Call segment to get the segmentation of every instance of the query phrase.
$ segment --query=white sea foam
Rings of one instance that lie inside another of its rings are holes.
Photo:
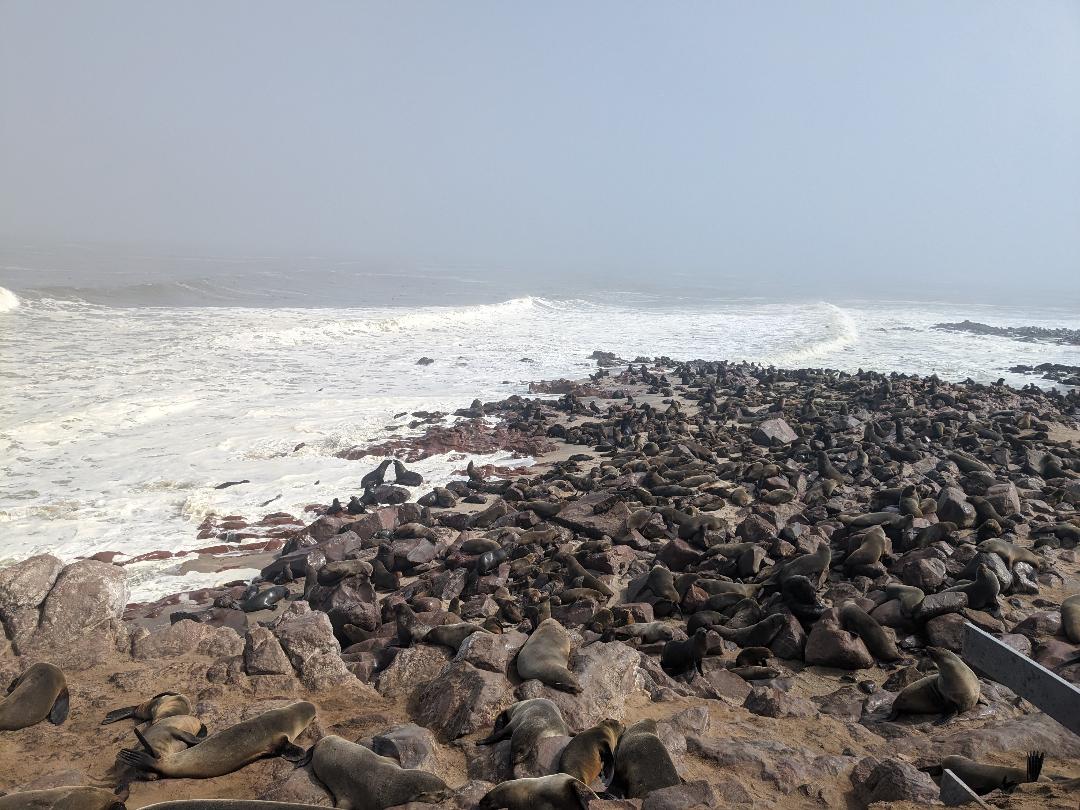
[[[4,287],[0,287],[0,313],[8,312],[17,308],[20,303],[19,298],[12,292]]]
[[[4,560],[48,551],[69,559],[109,549],[133,555],[159,549],[192,550],[208,544],[195,538],[197,524],[208,514],[239,514],[253,520],[279,510],[303,517],[304,506],[356,493],[360,477],[379,459],[356,462],[336,457],[341,450],[418,432],[408,427],[416,410],[451,412],[478,397],[487,401],[526,392],[530,380],[583,376],[596,368],[587,355],[600,348],[630,359],[638,355],[747,360],[780,365],[892,369],[957,378],[1031,380],[1002,370],[1013,363],[1080,363],[1080,349],[931,330],[934,322],[970,318],[984,322],[1079,327],[1080,319],[1013,310],[918,305],[823,303],[797,305],[741,301],[652,306],[529,297],[473,306],[347,309],[123,308],[26,296],[0,320],[0,520],[4,525]],[[142,600],[185,588],[194,580],[179,577],[175,560],[132,566],[133,597]],[[468,460],[445,454],[410,465],[426,477],[425,485],[446,483]],[[478,463],[519,463],[501,452],[477,458]],[[215,484],[245,479],[251,483],[217,491]],[[415,364],[422,355],[435,359],[429,367]]]

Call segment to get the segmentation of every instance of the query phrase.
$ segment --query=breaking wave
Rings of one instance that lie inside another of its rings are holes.
[[[19,298],[12,292],[6,288],[0,287],[0,313],[7,312],[16,309],[20,304]]]
[[[859,332],[856,322],[846,311],[830,303],[820,305],[825,308],[828,316],[827,322],[821,327],[822,334],[820,338],[802,347],[769,358],[770,362],[776,366],[797,368],[812,360],[828,356],[853,347],[859,342]]]

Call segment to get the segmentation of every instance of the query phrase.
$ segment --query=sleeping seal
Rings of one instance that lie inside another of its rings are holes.
[[[125,806],[124,802],[117,794],[101,788],[88,786],[71,786],[65,787],[12,793],[0,798],[0,810],[124,810]]]
[[[478,810],[588,810],[589,801],[596,796],[585,784],[568,774],[558,773],[544,777],[515,779],[501,783],[486,794],[477,805]]]
[[[17,730],[34,725],[46,719],[56,725],[63,723],[67,717],[69,705],[69,696],[63,672],[56,666],[46,663],[36,663],[19,675],[8,688],[6,697],[0,700],[0,730]]]
[[[510,706],[497,716],[492,733],[483,740],[478,741],[477,745],[487,745],[511,738],[511,765],[515,766],[533,757],[536,752],[536,744],[539,740],[547,737],[568,735],[569,731],[556,704],[545,698],[537,698],[518,702]]]
[[[279,709],[271,710],[212,735],[191,748],[158,757],[147,751],[124,749],[117,755],[120,761],[133,768],[175,778],[210,778],[230,773],[264,757],[281,756],[291,760],[299,760],[305,753],[292,742],[315,719],[316,709],[312,703],[301,701]]]
[[[576,678],[567,667],[570,650],[570,642],[565,630],[557,620],[549,618],[541,622],[519,651],[516,660],[517,673],[523,680],[536,679],[554,688],[573,693],[581,693],[581,687]]]
[[[434,803],[446,801],[453,793],[442,780],[434,775],[419,769],[403,769],[396,760],[381,756],[366,748],[335,735],[329,735],[320,739],[311,750],[310,759],[313,773],[334,797],[336,806],[350,810],[378,810],[411,802]]]

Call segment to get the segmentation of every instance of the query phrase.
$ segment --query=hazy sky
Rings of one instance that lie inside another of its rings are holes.
[[[346,254],[386,266],[474,267],[610,274],[658,271],[777,278],[877,278],[899,272],[908,280],[976,278],[995,284],[1010,273],[1054,288],[1076,289],[1080,275],[1080,2],[957,0],[757,2],[383,2],[0,2],[0,7],[0,232],[9,240],[96,240],[188,246],[191,250]]]

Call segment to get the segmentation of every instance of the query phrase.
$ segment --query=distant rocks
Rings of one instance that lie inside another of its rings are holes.
[[[965,332],[974,334],[1006,337],[1027,342],[1045,342],[1063,345],[1080,345],[1080,330],[1064,328],[1049,328],[1032,326],[1014,327],[997,327],[969,320],[965,320],[960,322],[935,324],[933,328],[938,330]]]

